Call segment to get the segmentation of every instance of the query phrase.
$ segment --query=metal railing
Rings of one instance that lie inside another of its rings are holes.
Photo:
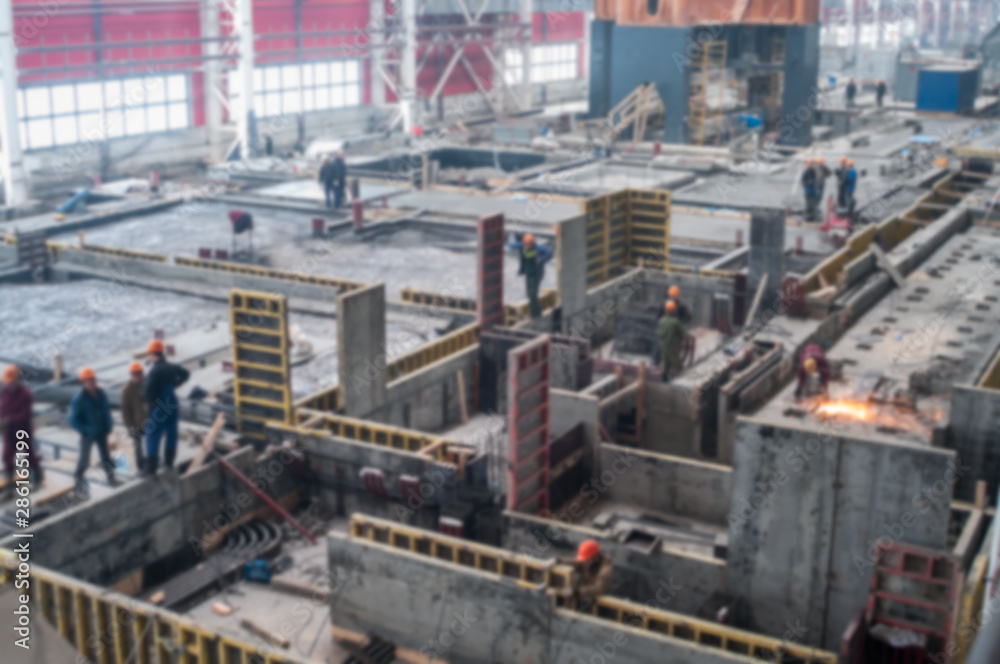
[[[169,259],[166,255],[145,251],[86,244],[81,246],[60,242],[49,241],[45,244],[57,260],[60,256],[60,252],[64,250],[72,250],[131,259],[163,263],[167,263]]]
[[[420,291],[404,287],[400,292],[401,301],[411,304],[434,307],[472,314],[476,313],[478,309],[477,301],[473,298],[465,298],[438,294]],[[511,325],[530,316],[530,301],[525,301],[515,304],[505,304],[505,325]],[[539,300],[542,310],[554,308],[557,304],[558,298],[558,292],[553,289],[545,289],[539,295]]]
[[[780,657],[781,652],[804,664],[837,664],[837,655],[831,652],[808,647],[767,636],[741,630],[680,614],[650,607],[646,605],[607,596],[601,596],[595,600],[591,613],[597,617],[651,632],[655,632],[703,646],[753,658],[757,661],[783,661]]]
[[[294,402],[295,409],[306,409],[316,411],[333,412],[340,409],[344,406],[344,391],[342,386],[338,384],[321,390],[306,396]]]
[[[533,558],[493,547],[364,515],[354,514],[350,520],[350,538],[365,540],[394,548],[513,579],[520,585],[534,589],[541,584],[554,589],[571,587],[573,582],[573,569],[567,565],[558,565],[547,569],[547,561]]]
[[[425,344],[389,362],[386,368],[387,382],[391,382],[473,346],[479,343],[480,328],[478,323],[473,323]]]
[[[263,664],[306,664],[306,660],[264,646],[251,644],[210,630],[191,619],[109,590],[76,580],[64,575],[32,565],[29,575],[29,588],[18,590],[31,596],[36,617],[41,616],[65,638],[85,660],[105,664],[143,664],[177,662],[188,664],[216,664],[222,662],[257,662]],[[12,583],[19,564],[17,557],[11,550],[0,549],[0,585]]]
[[[351,291],[368,286],[363,283],[290,271],[273,269],[230,262],[209,260],[189,257],[175,257],[174,264],[181,266],[278,280],[325,287],[335,288],[341,293]]]
[[[436,460],[463,466],[468,459],[476,455],[477,451],[473,446],[432,434],[375,422],[305,409],[297,409],[296,414],[296,425],[284,429],[305,434],[323,432],[345,439],[430,456]]]

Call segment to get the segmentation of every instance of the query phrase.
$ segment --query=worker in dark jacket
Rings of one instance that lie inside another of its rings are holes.
[[[816,218],[816,213],[819,196],[817,189],[817,182],[816,171],[814,167],[814,160],[808,159],[804,170],[800,178],[800,182],[803,189],[805,204],[805,221],[814,221]]]
[[[849,81],[845,91],[846,101],[847,108],[853,108],[855,105],[855,100],[857,92],[857,87],[854,79],[852,77]]]
[[[324,192],[325,204],[328,209],[332,207],[335,187],[335,171],[331,159],[325,158],[320,168],[318,178],[319,182],[323,188]]]
[[[228,211],[228,217],[231,223],[233,232],[235,234],[240,234],[253,228],[253,218],[248,212],[241,210],[236,209]]]
[[[858,179],[858,174],[853,160],[848,159],[846,164],[847,170],[845,178],[845,201],[844,208],[848,210],[853,214],[855,203],[855,195]]]
[[[826,397],[828,393],[828,388],[830,377],[830,368],[824,351],[820,345],[810,344],[802,352],[797,373],[797,385],[795,393],[795,398],[819,396]]]
[[[672,300],[676,303],[677,311],[677,317],[683,325],[687,326],[691,324],[692,318],[690,310],[681,299],[681,289],[676,285],[672,285],[668,290],[668,299]]]
[[[847,182],[849,170],[847,163],[847,158],[842,156],[839,160],[839,165],[835,172],[837,183],[837,204],[838,208],[842,209],[846,208],[847,199],[846,201]]]
[[[84,474],[90,464],[90,453],[93,445],[97,446],[101,462],[101,467],[105,470],[110,486],[118,486],[114,473],[114,464],[110,457],[108,445],[108,435],[113,431],[113,423],[108,399],[104,391],[98,387],[96,374],[91,368],[83,368],[78,375],[83,387],[72,399],[68,420],[70,424],[80,435],[80,449],[75,474],[78,489],[85,487]]]
[[[8,498],[13,492],[17,453],[25,453],[29,471],[17,472],[18,479],[28,479],[29,473],[33,474],[32,482],[37,485],[43,481],[43,473],[40,460],[35,453],[35,444],[33,440],[32,413],[32,395],[30,389],[21,381],[19,369],[16,365],[9,365],[4,369],[2,377],[3,386],[0,392],[0,426],[3,430],[3,450],[2,457],[5,476],[8,483],[7,488]]]
[[[148,419],[148,407],[143,394],[144,380],[144,373],[143,364],[134,361],[129,367],[130,379],[123,387],[121,391],[121,404],[122,418],[132,440],[134,448],[136,468],[139,472],[143,471],[145,465],[144,442],[145,427]]]
[[[887,92],[887,86],[884,80],[879,79],[877,84],[876,91],[876,96],[877,106],[882,109],[883,106],[884,98]]]
[[[542,312],[539,296],[540,285],[543,281],[545,265],[553,256],[553,252],[549,247],[542,245],[537,245],[534,236],[530,233],[524,235],[522,239],[508,244],[508,248],[518,250],[520,257],[520,268],[518,274],[525,276],[526,291],[529,302],[530,317],[535,318],[540,317]]]
[[[146,466],[143,474],[155,475],[159,464],[159,451],[160,441],[165,435],[164,456],[165,466],[171,470],[175,461],[178,435],[179,405],[175,390],[189,378],[189,372],[182,367],[166,361],[162,341],[155,339],[148,344],[147,351],[154,362],[145,379],[144,397],[149,409],[149,421],[146,426]]]
[[[825,164],[823,156],[816,158],[814,167],[816,174],[816,188],[818,195],[818,199],[821,203],[824,199],[826,182],[832,174],[830,170]]]
[[[666,381],[682,369],[682,354],[684,341],[687,335],[685,328],[677,316],[677,303],[670,299],[665,306],[665,314],[659,321],[657,327],[657,336],[660,348],[662,379]]]
[[[343,151],[338,151],[335,158],[332,163],[333,169],[333,178],[334,208],[337,209],[341,207],[345,201],[345,193],[347,169]]]

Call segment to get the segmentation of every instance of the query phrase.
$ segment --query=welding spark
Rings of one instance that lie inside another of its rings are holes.
[[[847,417],[863,421],[868,421],[873,417],[873,413],[866,403],[856,402],[841,400],[836,401],[829,401],[819,406],[815,411],[816,415],[822,417]]]

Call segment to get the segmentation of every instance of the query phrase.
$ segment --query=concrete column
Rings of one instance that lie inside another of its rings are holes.
[[[560,223],[557,228],[557,276],[562,312],[562,334],[575,336],[577,318],[586,311],[587,281],[587,252],[586,219],[581,216]]]
[[[767,283],[760,306],[767,307],[772,305],[780,293],[780,286],[785,272],[784,253],[786,220],[784,211],[768,209],[756,209],[751,212],[748,289],[754,295],[767,274]]]
[[[0,142],[0,173],[4,181],[5,202],[7,206],[21,205],[29,199],[29,187],[20,142],[18,109],[17,104],[18,72],[16,62],[16,51],[13,30],[12,0],[0,0],[0,87]]]
[[[417,39],[416,25],[417,19],[416,0],[402,0],[402,19],[404,40],[400,68],[401,79],[400,100],[404,132],[409,133],[417,122],[416,96],[417,92],[417,71],[416,67]]]
[[[386,383],[387,385],[386,364],[388,359],[386,346],[385,297],[384,283],[338,295],[337,302],[339,381],[344,390],[346,415],[354,417],[364,417],[385,406],[387,399]]]
[[[256,136],[256,120],[254,114],[254,91],[253,70],[255,57],[252,4],[252,0],[236,0],[234,8],[234,17],[238,41],[238,66],[235,74],[238,78],[242,92],[241,99],[234,106],[231,99],[230,112],[235,115],[237,134],[242,159],[247,159],[257,155]]]
[[[369,47],[371,74],[371,104],[379,107],[386,103],[386,85],[380,72],[384,67],[385,54],[383,50],[385,22],[384,0],[370,0],[370,9],[367,39]]]
[[[522,63],[521,96],[524,109],[532,108],[531,63],[533,35],[533,8],[534,0],[521,0],[519,15],[520,22],[528,24],[527,34],[522,44]],[[495,76],[503,76],[503,72],[495,72]]]
[[[220,161],[225,159],[224,104],[222,94],[224,77],[221,62],[217,60],[206,60],[203,67],[204,83],[204,107],[208,146],[209,160]],[[216,38],[220,36],[220,10],[218,0],[203,0],[201,6],[200,26],[203,37]],[[211,58],[221,53],[220,43],[216,42],[205,42],[203,46],[203,53]]]

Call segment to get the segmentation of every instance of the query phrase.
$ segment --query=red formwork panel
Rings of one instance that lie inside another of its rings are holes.
[[[508,509],[546,516],[549,510],[550,438],[549,361],[552,339],[546,334],[513,349],[508,354],[508,411],[510,439],[508,473]]]
[[[380,498],[388,498],[388,493],[385,487],[383,472],[379,469],[368,467],[361,468],[360,474],[366,489],[373,495]]]
[[[483,331],[497,325],[503,325],[505,321],[503,294],[504,232],[504,214],[481,217],[478,221],[478,262],[477,307],[478,320]]]

